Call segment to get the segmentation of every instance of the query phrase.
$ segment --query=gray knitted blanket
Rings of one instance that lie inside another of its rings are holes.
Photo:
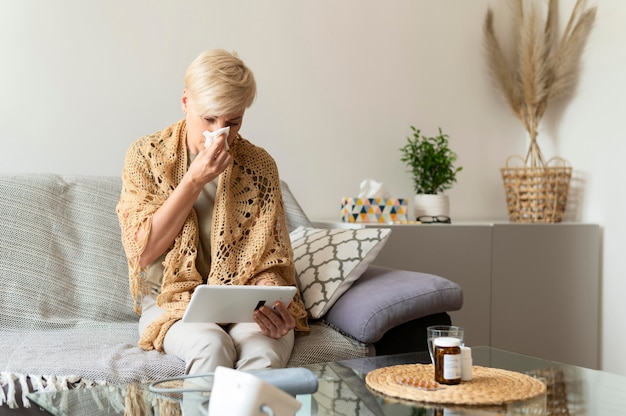
[[[64,176],[47,174],[25,175],[0,174],[0,405],[16,406],[16,392],[47,391],[108,383],[113,384],[152,380],[180,375],[184,370],[184,363],[175,357],[153,351],[147,352],[138,348],[138,316],[134,313],[128,287],[127,265],[120,239],[120,232],[115,211],[122,181],[112,177]],[[298,337],[289,366],[295,366],[310,362],[331,361],[338,358],[354,358],[367,355],[367,349],[363,344],[345,337],[322,323],[313,323],[311,335]],[[299,207],[288,194],[286,208],[291,227],[299,226]],[[28,408],[29,402],[22,396],[21,401]]]
[[[114,178],[62,177],[51,175],[2,175],[0,179],[0,308],[0,384],[8,389],[0,389],[0,403],[15,404],[15,383],[19,383],[25,392],[35,389],[51,390],[67,388],[77,384],[114,383],[153,379],[179,374],[183,371],[183,363],[176,358],[155,352],[148,353],[136,347],[138,318],[133,311],[128,288],[127,268],[115,216],[115,204],[119,196],[120,181]]]

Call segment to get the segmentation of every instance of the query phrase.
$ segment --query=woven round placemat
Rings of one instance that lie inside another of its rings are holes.
[[[415,387],[420,379],[429,382],[434,382],[434,370],[432,364],[408,364],[375,369],[366,375],[366,383],[368,387],[376,392],[395,398],[427,403],[466,405],[501,405],[523,400],[527,400],[546,393],[546,386],[541,381],[530,376],[507,370],[477,366],[473,366],[473,379],[457,385],[448,385],[440,384],[436,390],[427,390]]]

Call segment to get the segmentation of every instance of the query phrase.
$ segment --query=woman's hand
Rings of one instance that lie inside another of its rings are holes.
[[[259,326],[263,334],[274,339],[279,339],[286,335],[295,328],[296,323],[294,318],[289,312],[286,306],[280,302],[276,302],[273,309],[265,305],[255,311],[253,317],[255,321]]]
[[[222,135],[215,139],[208,148],[203,148],[197,155],[193,162],[190,164],[189,169],[185,176],[189,177],[193,183],[199,184],[202,186],[211,181],[221,174],[232,162],[232,156],[226,148],[226,135]]]

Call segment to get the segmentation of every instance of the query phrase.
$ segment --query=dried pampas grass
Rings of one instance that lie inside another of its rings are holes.
[[[530,166],[544,166],[544,161],[536,141],[539,123],[550,101],[562,96],[570,91],[575,83],[577,76],[579,61],[595,19],[596,7],[586,8],[586,0],[577,0],[567,25],[559,40],[557,24],[558,0],[549,0],[546,19],[542,17],[536,0],[511,0],[515,34],[515,54],[511,63],[507,59],[495,35],[493,10],[488,9],[483,26],[487,60],[493,80],[516,117],[522,122],[530,137],[531,143],[524,162]]]

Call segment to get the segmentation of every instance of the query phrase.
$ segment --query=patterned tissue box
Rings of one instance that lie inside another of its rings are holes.
[[[404,222],[408,221],[408,200],[405,198],[357,198],[343,197],[341,204],[342,221],[353,223],[391,223]]]

